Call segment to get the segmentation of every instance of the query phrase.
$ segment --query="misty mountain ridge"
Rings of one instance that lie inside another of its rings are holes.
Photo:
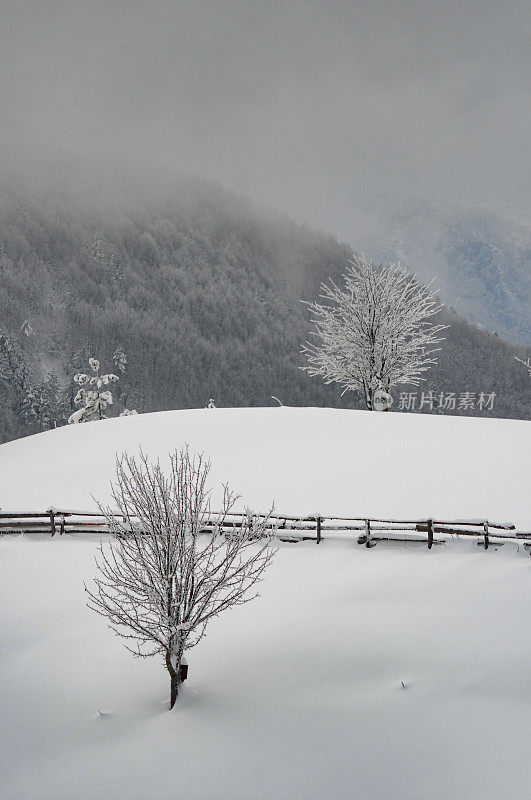
[[[124,348],[129,363],[116,391],[115,415],[125,406],[143,411],[205,406],[211,396],[219,406],[270,405],[275,394],[284,404],[360,408],[361,400],[300,371],[303,359],[299,351],[310,330],[308,311],[300,300],[315,300],[322,280],[340,280],[353,249],[330,236],[296,224],[283,215],[264,209],[205,180],[189,177],[171,178],[139,172],[104,174],[85,182],[71,172],[49,185],[30,180],[22,190],[10,181],[0,193],[0,306],[3,330],[0,393],[3,440],[64,423],[74,408],[74,373],[87,370],[89,356],[99,357],[105,370],[112,369],[112,354],[118,345]],[[526,352],[470,324],[449,309],[440,314],[450,326],[436,365],[422,388],[451,392],[495,392],[496,406],[483,414],[522,418],[530,416],[527,372],[512,357]]]
[[[515,342],[531,345],[531,228],[529,224],[482,208],[467,207],[445,201],[387,193],[372,200],[364,207],[364,222],[357,229],[355,246],[380,261],[399,261],[418,276],[423,283],[435,278],[442,300],[468,319]]]

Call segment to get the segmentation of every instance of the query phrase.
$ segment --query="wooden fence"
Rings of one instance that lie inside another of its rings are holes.
[[[517,542],[531,549],[531,532],[517,531],[512,523],[497,523],[486,520],[449,520],[429,519],[401,520],[323,516],[301,517],[277,514],[267,515],[266,529],[273,531],[280,540],[292,542],[310,539],[320,543],[327,531],[341,534],[358,533],[357,543],[371,548],[379,541],[418,542],[426,543],[430,550],[434,544],[441,544],[453,537],[475,537],[486,550],[490,544],[500,545],[507,541]],[[70,534],[109,533],[105,516],[100,513],[50,508],[46,512],[0,513],[0,534]],[[222,529],[227,532],[240,525],[247,516],[247,512],[227,514],[223,521]],[[220,515],[212,512],[210,518],[205,521],[204,532],[210,531],[219,526],[218,522]],[[252,516],[257,520],[263,520],[265,516],[258,514]],[[116,514],[120,520],[122,515]]]

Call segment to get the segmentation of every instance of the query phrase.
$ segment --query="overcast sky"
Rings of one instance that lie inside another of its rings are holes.
[[[530,66],[530,3],[526,0],[320,0],[171,1],[87,0],[38,0],[34,2],[0,0],[0,129],[4,158],[12,147],[112,155],[199,173],[310,223],[347,236],[353,209],[369,194],[388,190],[428,194],[458,202],[475,203],[530,216],[529,190]]]

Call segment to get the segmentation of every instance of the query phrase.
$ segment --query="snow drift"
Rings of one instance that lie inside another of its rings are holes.
[[[207,409],[153,413],[60,428],[0,446],[0,505],[4,510],[39,511],[49,508],[89,510],[95,506],[94,498],[108,500],[116,453],[143,451],[164,461],[169,451],[188,443],[192,449],[204,453],[212,460],[212,485],[217,488],[225,481],[255,510],[267,510],[273,501],[281,513],[408,518],[487,518],[495,522],[514,522],[519,528],[530,529],[528,461],[531,450],[530,424],[523,421],[391,413],[379,414],[362,411],[283,407],[279,408]]]

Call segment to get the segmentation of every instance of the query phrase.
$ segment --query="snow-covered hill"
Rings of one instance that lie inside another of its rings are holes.
[[[133,659],[100,617],[87,610],[83,583],[94,579],[97,536],[0,536],[0,800],[167,800],[172,797],[199,800],[494,800],[528,800],[528,748],[531,714],[529,598],[531,558],[514,544],[482,550],[472,541],[454,541],[430,551],[424,546],[387,544],[368,550],[349,538],[326,538],[321,542],[282,543],[260,589],[261,597],[214,620],[205,639],[189,653],[190,674],[173,711],[169,713],[167,674],[158,659]],[[490,516],[529,525],[528,490],[529,422],[304,409],[278,408],[167,412],[64,428],[0,446],[0,489],[3,507],[34,510],[50,504],[89,507],[92,493],[105,497],[115,452],[143,447],[150,455],[163,455],[185,442],[211,455],[214,481],[228,480],[252,505],[264,507],[274,498],[279,507],[298,512]]]
[[[188,443],[192,449],[206,454],[212,460],[212,481],[215,488],[227,481],[254,510],[266,510],[273,503],[282,513],[386,517],[485,518],[501,522],[510,521],[529,530],[531,524],[528,463],[531,450],[531,424],[522,421],[407,414],[378,414],[361,411],[310,408],[247,408],[162,412],[65,427],[0,446],[0,506],[4,509],[42,511],[51,506],[64,509],[91,510],[95,498],[108,500],[116,452],[144,450],[150,456],[164,459],[169,451]]]

